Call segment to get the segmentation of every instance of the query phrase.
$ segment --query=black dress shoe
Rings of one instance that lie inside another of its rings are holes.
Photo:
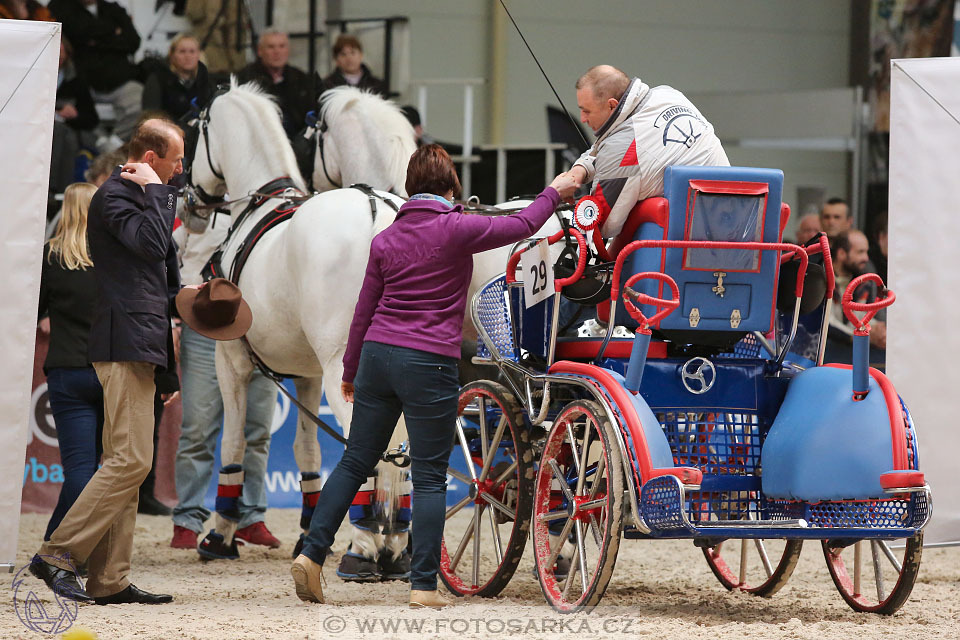
[[[94,600],[87,595],[77,576],[74,572],[57,567],[43,560],[39,555],[35,555],[32,560],[29,569],[34,576],[43,580],[50,589],[60,596],[80,602],[88,603]]]
[[[173,598],[171,595],[161,594],[154,594],[146,592],[138,588],[131,583],[127,588],[113,595],[101,597],[97,597],[93,599],[97,605],[120,604],[126,604],[130,603],[139,604],[160,604],[172,602]]]
[[[197,549],[201,559],[205,561],[212,560],[219,560],[223,559],[234,560],[239,558],[237,539],[233,538],[230,544],[226,544],[223,535],[211,530],[199,544]]]
[[[137,512],[140,514],[153,515],[168,516],[172,514],[172,510],[151,494],[141,494],[139,498]]]

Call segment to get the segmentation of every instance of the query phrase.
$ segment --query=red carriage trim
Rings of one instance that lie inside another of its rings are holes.
[[[369,505],[374,503],[374,491],[358,491],[352,500],[351,505]]]
[[[921,487],[926,484],[923,472],[915,471],[894,471],[886,473],[880,475],[880,483],[882,488],[887,489]]]
[[[675,467],[677,468],[654,469],[651,473],[651,479],[657,477],[670,475],[678,478],[682,484],[689,485],[701,485],[703,474],[700,469],[688,467]]]
[[[596,358],[604,339],[571,339],[557,342],[555,351],[556,359],[583,360]],[[605,357],[625,359],[629,358],[634,343],[633,339],[625,339],[621,340],[611,340],[604,353]],[[659,341],[651,341],[647,358],[662,359],[667,357],[667,347],[665,342]]]
[[[891,431],[893,464],[896,470],[908,470],[908,465],[906,431],[899,397],[893,385],[885,375],[875,368],[871,367],[868,371],[882,391],[888,410]],[[834,363],[828,363],[823,366],[851,370],[853,365]]]
[[[243,484],[238,484],[230,485],[218,484],[217,496],[219,497],[238,498],[242,493]]]

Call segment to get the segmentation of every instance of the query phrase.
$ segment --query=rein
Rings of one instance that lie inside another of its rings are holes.
[[[320,125],[317,132],[317,145],[320,156],[322,169],[328,182],[338,188],[342,188],[342,182],[338,182],[333,180],[328,171],[325,159],[324,148],[324,142],[323,138],[325,133],[328,129],[328,126],[324,118],[320,118]]]

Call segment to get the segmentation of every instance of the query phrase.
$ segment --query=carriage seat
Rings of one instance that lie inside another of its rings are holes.
[[[643,200],[634,208],[621,232],[610,244],[610,255],[615,255],[633,240],[704,240],[720,242],[780,242],[789,214],[789,206],[781,202],[783,175],[781,170],[741,167],[671,166],[664,173],[665,197]],[[671,249],[636,250],[627,260],[620,285],[635,273],[652,271],[669,274],[680,287],[681,306],[654,326],[665,338],[689,344],[732,344],[751,331],[770,332],[774,320],[779,259],[773,252],[713,249]],[[636,289],[654,297],[664,297],[663,283],[651,280],[638,282]],[[615,324],[634,329],[638,324],[619,304]],[[609,321],[609,304],[598,305],[598,318]],[[649,318],[657,311],[649,305],[641,305],[644,314]]]
[[[603,342],[603,338],[592,338],[562,337],[557,340],[555,355],[557,360],[583,361],[596,359]],[[618,359],[629,359],[634,343],[634,338],[612,338],[604,352],[604,357]],[[667,358],[666,344],[661,341],[652,341],[649,347],[647,358]]]

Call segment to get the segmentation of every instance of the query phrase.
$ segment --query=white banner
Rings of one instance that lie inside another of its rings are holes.
[[[957,244],[960,237],[960,190],[956,181],[960,173],[960,59],[955,58],[893,59],[891,74],[891,113],[889,178],[889,285],[898,297],[888,313],[887,372],[912,413],[918,435],[920,466],[933,492],[933,519],[925,534],[924,543],[960,542],[960,483],[955,475],[960,444],[960,429],[957,425],[958,407],[958,362],[953,359],[960,356],[960,293],[957,286]]]
[[[0,20],[0,183],[0,306],[0,350],[4,363],[0,370],[0,528],[0,566],[8,565],[12,569],[16,557],[20,506],[31,391],[35,332],[48,184],[59,53],[60,25],[56,23],[9,20]]]

